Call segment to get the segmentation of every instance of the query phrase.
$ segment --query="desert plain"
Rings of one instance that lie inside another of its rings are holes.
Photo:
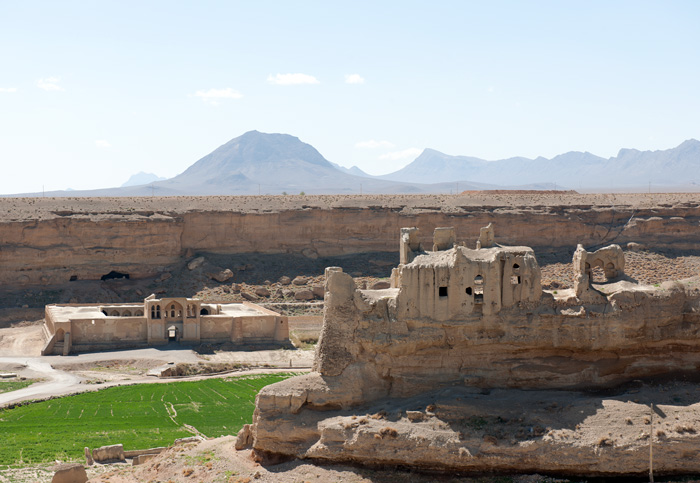
[[[436,226],[456,226],[458,240],[474,245],[481,226],[494,223],[497,243],[533,246],[541,269],[543,289],[553,291],[572,288],[571,258],[577,242],[593,248],[616,242],[624,249],[627,275],[642,284],[655,285],[700,275],[700,198],[695,193],[583,194],[571,192],[516,192],[498,191],[451,195],[183,197],[156,198],[0,198],[0,269],[4,275],[0,292],[0,357],[37,357],[42,345],[41,322],[45,303],[136,302],[151,293],[199,297],[208,301],[253,301],[290,315],[310,318],[316,322],[298,325],[313,336],[323,307],[323,267],[336,264],[352,275],[358,287],[369,288],[387,279],[398,262],[398,228],[419,225],[427,240]],[[563,390],[549,399],[557,404],[543,406],[529,399],[535,396],[508,389],[499,394],[500,403],[484,420],[510,414],[491,429],[499,432],[499,440],[518,439],[519,432],[532,430],[555,439],[579,439],[582,445],[605,447],[649,432],[652,415],[649,403],[685,407],[683,411],[667,410],[655,428],[656,438],[672,438],[674,432],[700,432],[698,405],[700,386],[686,376],[632,382],[599,394]],[[252,460],[249,450],[235,451],[233,436],[173,448],[142,466],[92,469],[92,481],[402,481],[470,481],[476,476],[433,473],[418,474],[402,468],[315,465],[303,460],[263,466]],[[75,356],[72,360],[51,357],[51,365],[77,379],[106,385],[147,380],[146,372],[174,359],[190,363],[235,362],[252,366],[311,367],[312,350],[258,356],[224,348],[189,349],[156,357],[148,352],[120,355],[105,353]],[[608,402],[568,433],[540,424],[526,427],[518,420],[530,418],[545,421],[550,412],[572,421],[595,400]],[[26,469],[0,473],[0,481],[50,481],[49,473],[29,477]],[[202,454],[216,455],[212,464],[191,465]],[[384,417],[398,424],[403,417],[400,406]],[[551,476],[511,476],[515,481],[538,481]],[[100,279],[111,271],[128,274],[130,278]],[[222,282],[214,276],[228,269],[232,275]],[[193,270],[187,264],[198,257],[205,261]],[[6,363],[1,369],[31,370]],[[481,427],[486,442],[493,436]],[[93,370],[111,364],[111,371]],[[213,356],[200,356],[209,349]]]

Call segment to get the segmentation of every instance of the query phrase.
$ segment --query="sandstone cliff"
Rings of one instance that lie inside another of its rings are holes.
[[[0,198],[0,283],[6,286],[39,286],[67,282],[72,278],[96,280],[112,271],[143,277],[150,276],[196,252],[231,253],[303,253],[309,257],[376,251],[396,251],[396,233],[401,226],[417,226],[427,236],[435,226],[455,226],[458,232],[478,234],[478,229],[493,221],[498,223],[500,244],[532,246],[536,251],[560,248],[574,248],[578,242],[589,248],[609,243],[639,242],[651,247],[694,249],[699,241],[700,204],[693,195],[583,195],[554,193],[538,195],[476,194],[446,196],[311,196],[166,198],[30,199]],[[470,247],[476,242],[476,236],[466,240]]]
[[[577,290],[541,291],[538,264],[528,247],[494,247],[474,250],[461,246],[425,253],[408,237],[401,237],[402,254],[408,244],[410,262],[399,265],[392,275],[392,289],[359,290],[351,277],[334,267],[327,269],[324,323],[312,372],[265,388],[258,395],[253,425],[243,431],[261,459],[276,455],[377,464],[398,464],[421,468],[467,471],[530,471],[575,474],[641,474],[650,441],[665,437],[675,418],[694,421],[691,426],[676,425],[674,439],[657,450],[665,472],[700,471],[700,466],[677,454],[690,454],[699,442],[695,425],[699,409],[692,396],[682,405],[666,404],[660,414],[664,430],[639,429],[645,407],[629,405],[630,397],[608,400],[594,395],[578,398],[581,407],[567,408],[567,397],[548,390],[598,391],[640,379],[694,375],[700,366],[700,277],[645,287],[625,278],[618,245],[590,253],[576,252],[586,275],[594,263],[601,262],[612,280],[582,284]],[[613,420],[608,406],[630,411],[625,421]],[[588,433],[598,433],[606,420],[610,427],[609,436],[593,441]],[[522,407],[510,407],[500,399],[514,396]],[[618,429],[637,425],[636,431]]]

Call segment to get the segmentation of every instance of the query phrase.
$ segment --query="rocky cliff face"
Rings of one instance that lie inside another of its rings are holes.
[[[254,197],[78,199],[0,199],[0,283],[6,286],[42,286],[70,281],[71,277],[96,280],[112,271],[129,274],[133,277],[150,276],[196,252],[231,253],[302,253],[310,257],[374,251],[397,251],[396,233],[400,226],[417,226],[428,237],[434,226],[454,226],[458,233],[479,233],[479,228],[495,220],[499,228],[498,243],[531,246],[537,251],[555,248],[575,248],[578,242],[589,248],[609,243],[639,242],[651,247],[695,249],[700,239],[700,205],[691,195],[635,196],[618,195],[615,199],[597,195],[511,197],[510,196],[384,196],[378,197],[302,196]],[[466,240],[468,247],[477,243],[475,237]]]
[[[694,422],[699,410],[693,398],[665,400],[656,432],[644,427],[644,408],[635,397],[604,398],[590,393],[640,379],[695,374],[700,367],[700,277],[645,287],[625,278],[620,265],[607,273],[618,278],[558,292],[539,290],[539,268],[527,247],[497,247],[475,250],[458,247],[422,254],[393,271],[391,289],[358,290],[352,278],[334,266],[327,269],[324,321],[312,373],[263,388],[257,398],[253,426],[244,430],[260,458],[277,455],[460,471],[521,471],[595,475],[640,473],[649,457],[649,442],[665,438],[672,430],[674,439],[658,448],[666,472],[696,471],[684,455],[699,441]],[[587,391],[591,395],[572,398],[551,389]],[[610,429],[606,436],[591,439],[606,423]],[[508,405],[500,398],[515,398]],[[607,247],[612,254],[620,247]]]

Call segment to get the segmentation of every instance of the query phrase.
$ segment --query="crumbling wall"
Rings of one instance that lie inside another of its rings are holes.
[[[244,430],[245,441],[251,441],[257,458],[278,455],[456,470],[551,471],[552,449],[557,450],[558,470],[609,473],[636,471],[648,449],[641,436],[627,446],[607,448],[607,439],[581,445],[568,439],[581,425],[570,420],[571,431],[553,445],[554,432],[529,436],[534,440],[499,442],[500,437],[475,433],[466,420],[489,412],[468,409],[478,395],[507,388],[530,389],[601,389],[633,380],[679,372],[698,373],[700,363],[700,277],[654,287],[642,286],[623,280],[608,283],[597,298],[578,298],[574,292],[557,296],[539,287],[539,269],[531,249],[498,247],[471,250],[459,246],[446,250],[416,255],[412,262],[397,267],[394,288],[383,290],[360,290],[340,268],[327,268],[324,321],[312,373],[265,387],[258,395],[252,426]],[[614,247],[589,254],[581,248],[575,258],[586,273],[586,259],[607,266],[609,275],[620,275],[625,266]],[[484,292],[481,313],[461,294],[481,275]],[[562,410],[557,406],[544,406],[548,393],[536,405],[555,417]],[[694,433],[682,441],[686,448],[698,444]],[[675,459],[673,468],[685,468],[686,457]],[[380,408],[389,406],[392,416],[382,420]],[[498,411],[493,424],[521,418],[503,418]],[[616,458],[624,458],[626,466],[617,466]],[[365,416],[374,412],[380,421]],[[584,413],[575,407],[569,414]]]
[[[519,302],[536,302],[541,295],[541,273],[534,254],[530,248],[493,249],[471,250],[461,246],[443,252],[417,256],[413,262],[399,268],[399,284],[400,290],[397,301],[399,317],[410,319],[426,317],[440,321],[465,319],[470,317],[496,314],[504,307],[510,307]]]
[[[599,267],[603,269],[606,279],[610,280],[621,277],[624,273],[625,261],[624,254],[620,246],[615,244],[601,248],[594,252],[587,252],[580,243],[578,244],[572,260],[574,275],[574,290],[578,298],[583,297],[590,288],[592,280],[592,268]]]

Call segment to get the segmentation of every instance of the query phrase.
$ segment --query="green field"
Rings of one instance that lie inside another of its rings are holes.
[[[0,393],[8,392],[13,391],[27,387],[35,382],[34,380],[0,380]]]
[[[185,382],[146,384],[108,388],[100,391],[79,394],[0,411],[0,465],[12,465],[45,462],[56,460],[66,461],[81,458],[85,446],[93,448],[105,445],[122,443],[127,450],[169,445],[176,439],[194,435],[182,425],[190,425],[208,437],[236,434],[243,424],[251,422],[255,396],[262,387],[287,378],[292,374],[276,374]]]

